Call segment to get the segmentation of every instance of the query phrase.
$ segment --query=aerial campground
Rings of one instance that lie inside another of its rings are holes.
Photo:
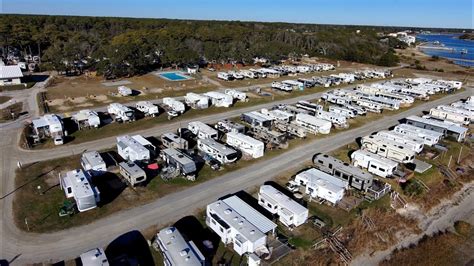
[[[361,0],[223,1],[2,0],[0,6],[0,265],[131,266],[269,266],[344,265],[367,266],[457,266],[474,265],[474,38],[472,1],[404,0],[367,1]]]

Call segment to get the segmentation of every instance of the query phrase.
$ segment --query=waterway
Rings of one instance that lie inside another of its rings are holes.
[[[474,40],[467,40],[459,39],[460,34],[421,34],[416,36],[417,40],[424,43],[422,46],[419,46],[420,50],[424,53],[431,56],[437,56],[451,60],[456,64],[469,67],[474,67]]]

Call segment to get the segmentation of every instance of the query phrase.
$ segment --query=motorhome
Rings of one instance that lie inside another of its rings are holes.
[[[84,171],[88,171],[91,175],[96,176],[101,175],[107,172],[107,167],[105,162],[101,155],[96,151],[86,151],[88,152],[84,152],[81,156],[80,162],[82,167]]]
[[[309,214],[309,210],[277,189],[270,185],[262,185],[259,190],[258,197],[258,203],[271,213],[278,215],[279,221],[288,227],[297,227],[303,224],[307,221]]]
[[[442,133],[426,129],[421,128],[414,126],[406,124],[398,124],[394,129],[394,131],[402,135],[409,137],[422,139],[424,144],[430,146],[432,146],[436,144],[442,139],[443,135]]]
[[[167,106],[169,108],[173,111],[179,114],[183,114],[185,111],[185,104],[180,101],[173,98],[168,97],[164,97],[166,98],[163,98],[163,105]]]
[[[240,150],[244,153],[249,155],[254,158],[259,158],[263,156],[264,154],[264,147],[265,147],[264,143],[249,136],[240,133],[236,133],[230,132],[226,134],[226,143],[231,146]]]
[[[224,133],[232,132],[237,133],[245,133],[246,131],[246,129],[244,125],[234,122],[230,120],[225,119],[217,122],[214,127],[218,130]]]
[[[107,110],[109,114],[113,115],[115,120],[118,121],[123,122],[127,122],[134,121],[135,119],[135,114],[133,110],[126,106],[119,103],[112,103],[108,106]]]
[[[320,110],[319,112],[318,110],[315,116],[324,120],[330,121],[333,124],[338,127],[344,128],[348,128],[350,126],[349,125],[345,116],[341,114]]]
[[[184,98],[185,99],[185,103],[193,109],[205,109],[209,107],[209,97],[195,93],[191,92],[190,92],[186,94]]]
[[[166,227],[159,231],[156,235],[155,242],[159,248],[161,252],[163,259],[163,265],[170,266],[200,266],[207,265],[206,260],[204,256],[193,241],[186,241],[182,234],[178,230],[176,227]]]
[[[274,81],[273,83],[272,81],[271,88],[274,89],[279,90],[285,92],[289,92],[293,91],[293,88],[291,86],[284,84],[280,82]]]
[[[343,107],[341,107],[332,105],[330,106],[329,107],[329,112],[332,113],[343,115],[344,117],[353,118],[357,116],[357,112],[353,110]]]
[[[248,97],[246,93],[244,92],[233,89],[226,89],[224,93],[233,97],[233,98],[238,100],[242,102],[246,102],[248,101]]]
[[[159,110],[158,106],[155,105],[149,101],[140,101],[136,103],[136,106],[137,110],[138,110],[147,116],[155,117],[156,116],[159,114]]]
[[[417,153],[420,153],[423,149],[424,145],[424,141],[421,139],[417,137],[410,137],[402,134],[395,131],[391,131],[383,130],[384,131],[379,131],[376,135],[396,142],[406,146],[412,150]]]
[[[244,113],[240,116],[241,120],[247,123],[253,127],[257,126],[269,128],[272,126],[273,118],[269,116],[256,111],[251,111],[253,112]]]
[[[180,174],[189,178],[192,180],[196,173],[197,169],[195,161],[189,156],[183,152],[177,149],[173,148],[169,148],[162,150],[161,155],[162,159],[170,166],[176,168],[180,173]]]
[[[270,110],[263,108],[265,109],[261,109],[261,113],[270,117],[275,121],[279,121],[287,123],[291,122],[294,118],[294,115],[281,110],[276,109],[274,110]]]
[[[233,149],[225,145],[220,143],[213,139],[198,139],[197,146],[198,150],[204,153],[217,160],[223,164],[227,164],[235,162],[238,158],[238,153]]]
[[[65,135],[63,122],[61,118],[57,115],[53,114],[46,114],[43,116],[32,120],[32,127],[34,136],[39,140],[47,138],[61,138]]]
[[[230,74],[225,72],[218,72],[217,74],[217,78],[228,81],[230,81],[234,79],[233,75]]]
[[[145,171],[136,164],[132,162],[128,161],[130,162],[120,162],[119,165],[119,171],[120,173],[131,186],[133,187],[142,183],[146,181],[146,175]]]
[[[133,94],[133,92],[131,88],[124,86],[119,86],[118,89],[118,93],[122,96],[129,96]]]
[[[214,106],[219,107],[229,107],[233,105],[233,98],[231,95],[215,91],[210,91],[212,92],[207,92],[203,94],[211,99],[210,100]]]
[[[59,180],[60,188],[64,191],[66,198],[74,198],[77,208],[79,212],[84,212],[96,208],[97,204],[100,200],[100,193],[98,189],[89,182],[91,178],[89,174],[81,169],[77,169],[75,170],[69,171],[64,174],[59,176]]]
[[[337,204],[341,200],[342,200],[347,183],[340,179],[326,173],[314,168],[312,168],[299,173],[295,177],[295,182],[305,187],[305,194],[309,195],[312,198],[319,198],[327,201],[333,204]]]
[[[164,147],[168,148],[183,149],[187,149],[189,148],[189,144],[188,141],[173,133],[168,132],[161,135],[160,139]]]
[[[468,125],[472,122],[471,121],[470,117],[464,114],[460,113],[453,112],[445,109],[432,108],[429,113],[431,117],[442,120],[449,121],[455,123],[459,123],[464,125]]]
[[[360,169],[340,160],[326,154],[315,154],[312,159],[313,163],[316,168],[333,176],[340,179],[346,183],[347,183],[346,187],[351,187],[363,191],[367,190],[372,185],[373,181],[373,177],[372,175],[361,170]]]
[[[374,135],[370,135],[368,136],[362,137],[361,144],[362,144],[362,148],[371,152],[400,163],[412,163],[415,156],[415,152],[410,149],[405,145]]]
[[[126,135],[117,137],[117,149],[118,153],[124,160],[133,162],[138,161],[150,161],[152,154],[156,149],[156,147],[146,139],[139,135],[131,136]]]
[[[353,165],[357,167],[361,167],[368,170],[369,172],[378,176],[386,178],[392,176],[398,167],[398,163],[396,162],[381,156],[364,150],[358,150],[351,153],[351,158]]]
[[[297,114],[296,116],[295,123],[300,126],[304,128],[310,133],[315,134],[319,133],[324,134],[329,134],[332,126],[332,122],[318,118],[310,115],[304,114]]]
[[[80,111],[72,115],[72,120],[76,123],[79,130],[83,129],[84,128],[97,128],[100,126],[101,122],[100,118],[97,112],[89,110],[80,110]]]
[[[416,116],[410,116],[406,118],[406,124],[412,125],[418,127],[435,131],[443,133],[443,135],[451,137],[460,142],[464,140],[467,134],[468,130],[467,128],[451,123],[443,122],[431,119],[428,119]]]
[[[296,107],[309,111],[313,115],[315,115],[318,111],[323,110],[323,106],[322,106],[318,104],[313,103],[306,101],[298,101],[296,105]]]
[[[210,126],[206,124],[199,121],[195,121],[188,123],[188,129],[195,135],[200,139],[210,138],[214,139],[218,139],[218,131]]]

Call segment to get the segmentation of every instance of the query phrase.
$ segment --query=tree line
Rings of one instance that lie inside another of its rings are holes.
[[[160,66],[168,66],[214,62],[218,63],[235,62],[251,63],[254,56],[263,57],[275,61],[293,56],[309,55],[386,66],[392,66],[398,63],[398,58],[393,52],[396,42],[380,42],[380,38],[377,34],[381,29],[376,27],[278,23],[245,22],[235,21],[199,21],[183,20],[55,16],[23,15],[1,15],[0,20],[0,49],[4,58],[14,50],[22,54],[40,55],[42,69],[51,69],[65,71],[88,69],[95,70],[109,78],[128,76],[145,73]]]

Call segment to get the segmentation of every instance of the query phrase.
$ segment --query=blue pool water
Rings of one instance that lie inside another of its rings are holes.
[[[158,75],[164,78],[169,80],[176,81],[185,80],[189,78],[185,76],[174,72],[169,72],[165,73],[161,73]]]
[[[434,42],[438,42],[443,45],[443,47],[448,49],[420,49],[426,54],[432,56],[434,55],[452,60],[456,64],[470,67],[474,67],[474,41],[468,40],[464,40],[457,38],[462,34],[421,34],[416,36],[419,41],[426,42],[427,46],[433,46]],[[465,53],[461,53],[462,50]]]

